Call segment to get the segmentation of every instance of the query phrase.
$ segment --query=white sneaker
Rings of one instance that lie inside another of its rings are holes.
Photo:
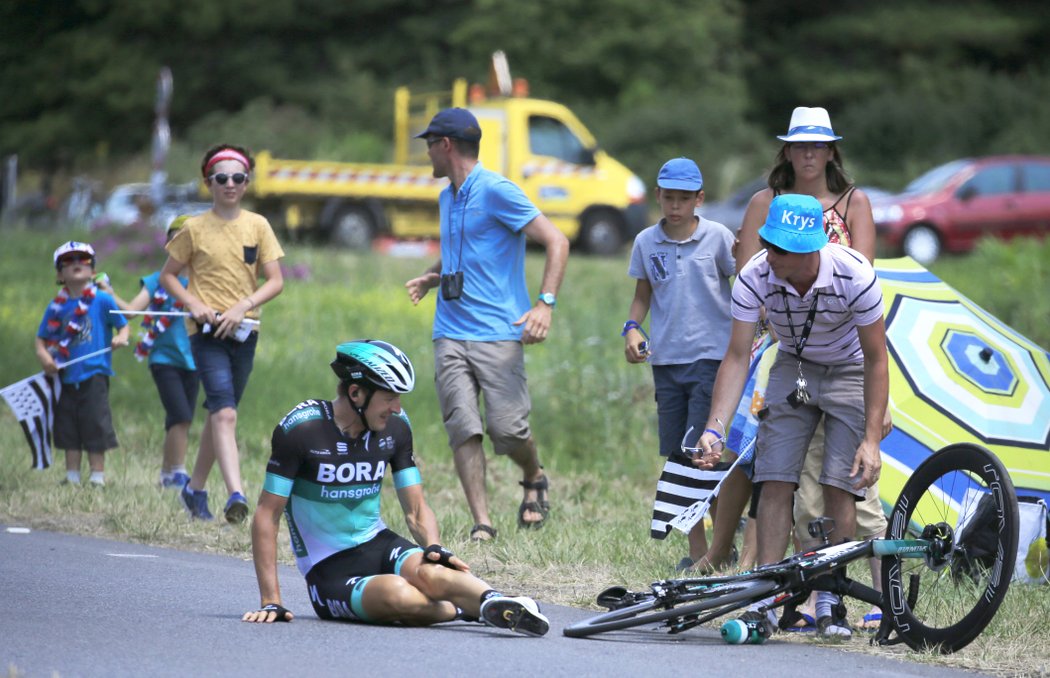
[[[483,602],[480,608],[480,616],[483,623],[498,628],[505,628],[521,634],[532,636],[544,636],[549,630],[549,620],[539,612],[538,605],[529,597],[514,597],[498,596],[490,598]]]

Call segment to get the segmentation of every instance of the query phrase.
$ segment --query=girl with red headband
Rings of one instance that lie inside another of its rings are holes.
[[[201,163],[202,176],[212,196],[212,209],[189,219],[166,247],[169,256],[160,276],[161,285],[191,314],[186,325],[208,412],[193,473],[180,494],[180,500],[194,519],[212,520],[205,485],[212,466],[217,460],[229,495],[223,514],[230,523],[242,523],[248,515],[248,503],[243,491],[236,438],[237,408],[251,372],[258,338],[260,307],[283,291],[283,281],[279,260],[285,255],[267,219],[240,207],[255,164],[246,148],[224,144],[208,150]],[[190,282],[186,287],[178,280],[178,273],[185,267]]]

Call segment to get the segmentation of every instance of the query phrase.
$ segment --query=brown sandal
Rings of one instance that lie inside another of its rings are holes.
[[[543,526],[549,514],[550,506],[547,494],[549,487],[548,479],[545,475],[536,481],[519,481],[519,485],[528,490],[535,490],[537,494],[535,501],[527,501],[523,500],[519,507],[518,516],[518,524],[519,528],[537,529]],[[541,520],[532,522],[524,521],[524,515],[527,510],[541,515]]]
[[[474,525],[471,529],[469,535],[470,542],[484,542],[494,540],[497,536],[497,530],[491,526],[479,523]],[[488,539],[479,537],[477,533],[484,533],[489,535]]]

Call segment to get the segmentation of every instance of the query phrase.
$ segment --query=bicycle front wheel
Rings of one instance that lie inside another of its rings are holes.
[[[762,599],[771,593],[777,586],[775,581],[756,579],[739,582],[721,584],[683,594],[680,599],[682,603],[666,608],[663,599],[652,596],[631,606],[598,615],[565,627],[562,633],[570,637],[582,637],[679,618],[726,606],[740,607]]]
[[[960,568],[965,555],[956,542],[948,554],[923,558],[883,557],[882,584],[897,633],[912,649],[932,649],[945,653],[957,651],[973,641],[991,621],[1005,596],[1013,573],[1017,550],[1019,517],[1015,492],[1007,470],[996,456],[978,444],[962,443],[945,447],[920,464],[905,485],[890,517],[887,539],[901,539],[920,536],[925,529],[928,535],[948,532],[942,526],[957,528],[961,517],[975,514],[977,502],[984,498],[993,503],[994,515],[998,517],[990,561],[974,567]]]

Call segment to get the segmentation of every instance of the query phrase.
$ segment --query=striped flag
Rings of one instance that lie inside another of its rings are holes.
[[[767,332],[756,339],[752,347],[748,378],[727,434],[726,447],[738,455],[732,463],[721,462],[710,469],[702,471],[694,467],[687,456],[675,453],[666,462],[658,483],[651,524],[651,538],[664,539],[673,527],[687,534],[703,518],[720,489],[721,484],[736,465],[750,463],[753,459],[760,412],[764,406],[764,395],[770,368],[777,354],[776,345]],[[699,437],[691,438],[691,428],[682,444],[696,445]]]
[[[49,376],[42,372],[3,388],[0,392],[21,425],[31,450],[33,469],[44,469],[50,466],[52,461],[51,439],[54,411],[61,392],[61,381],[57,375]]]
[[[688,458],[675,454],[666,461],[657,486],[657,492],[653,510],[650,536],[654,539],[665,539],[672,528],[672,521],[684,513],[699,513],[693,517],[693,525],[701,519],[717,493],[721,482],[728,473],[731,463],[719,463],[713,469],[701,470],[694,467]]]

